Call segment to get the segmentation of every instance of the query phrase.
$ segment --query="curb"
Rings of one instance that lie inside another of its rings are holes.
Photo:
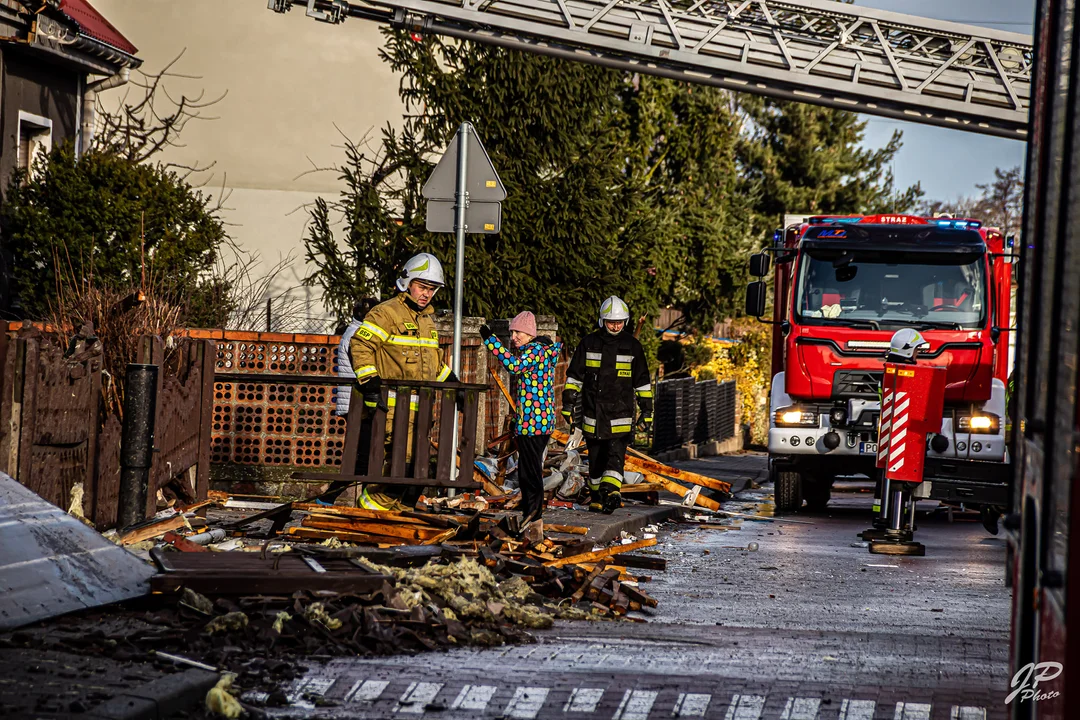
[[[176,713],[204,700],[206,693],[220,680],[220,674],[195,668],[159,678],[135,688],[131,692],[120,694],[94,708],[80,717],[108,720],[164,720]]]
[[[590,532],[582,537],[600,545],[605,545],[614,540],[619,538],[622,531],[632,534],[637,534],[648,525],[661,523],[675,516],[677,508],[666,506],[633,505],[616,510],[612,515],[564,510],[549,510],[544,513],[544,523],[588,526]]]

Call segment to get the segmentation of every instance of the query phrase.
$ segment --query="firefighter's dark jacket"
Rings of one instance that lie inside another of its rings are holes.
[[[653,395],[648,368],[642,345],[630,332],[625,330],[614,336],[603,328],[584,337],[578,345],[569,365],[563,399],[563,408],[574,407],[580,394],[582,402],[582,416],[580,420],[585,433],[600,439],[607,439],[631,433],[633,427],[635,400],[640,407],[643,417],[651,421],[652,415]]]

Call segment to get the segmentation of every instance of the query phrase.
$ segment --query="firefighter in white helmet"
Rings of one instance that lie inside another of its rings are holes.
[[[401,293],[377,305],[368,312],[350,341],[351,362],[365,407],[365,414],[370,417],[379,403],[381,384],[395,380],[414,381],[457,381],[450,368],[444,363],[437,330],[432,317],[434,311],[431,302],[435,294],[445,283],[442,265],[436,257],[428,253],[420,253],[409,259],[395,285]],[[359,504],[370,510],[407,510],[402,500],[407,495],[401,486],[386,487],[372,485],[363,487]],[[410,447],[414,424],[411,412],[416,410],[418,396],[398,397],[392,390],[389,395],[386,428],[388,447],[390,442],[394,414],[403,410],[410,413],[409,429]],[[365,473],[367,454],[362,448],[371,442],[363,442],[358,465],[358,473]],[[361,435],[371,432],[365,426]]]
[[[653,393],[647,364],[642,346],[628,329],[629,309],[620,298],[611,296],[602,303],[599,320],[600,329],[582,338],[570,362],[563,397],[563,415],[572,426],[580,424],[584,432],[589,458],[590,510],[611,513],[620,506],[625,455],[634,427],[635,401],[640,409],[639,426],[648,426],[652,421]],[[582,405],[581,418],[575,415],[579,399]]]

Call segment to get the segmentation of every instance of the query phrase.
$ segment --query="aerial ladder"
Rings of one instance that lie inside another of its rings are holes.
[[[819,0],[550,0],[268,0],[268,8],[284,13],[296,5],[305,7],[307,16],[334,24],[354,16],[423,34],[435,34],[736,91],[1026,141],[1033,60],[1032,38],[1026,35]]]

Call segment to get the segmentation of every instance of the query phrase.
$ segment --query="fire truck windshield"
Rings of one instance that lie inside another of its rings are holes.
[[[985,257],[983,253],[894,253],[879,251],[809,250],[801,256],[795,306],[796,320],[805,325],[844,325],[879,329],[883,326],[910,326],[922,329],[976,329],[984,326],[987,318],[988,296],[985,279]]]

